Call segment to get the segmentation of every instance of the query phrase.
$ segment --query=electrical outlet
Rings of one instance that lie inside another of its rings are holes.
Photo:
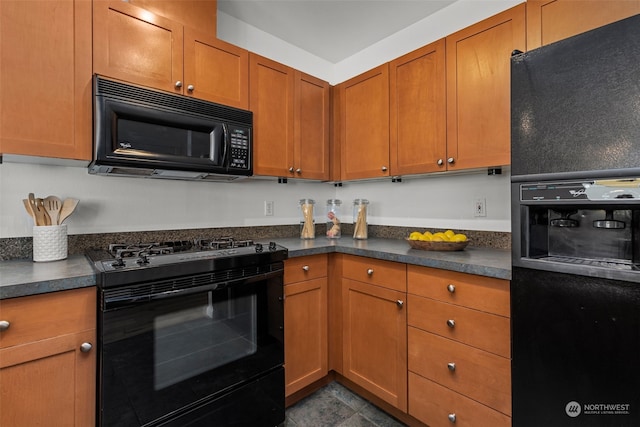
[[[274,214],[274,205],[275,205],[274,201],[264,201],[264,215],[267,216],[273,216]]]
[[[474,201],[474,216],[477,217],[486,217],[486,199],[482,198],[479,198]]]

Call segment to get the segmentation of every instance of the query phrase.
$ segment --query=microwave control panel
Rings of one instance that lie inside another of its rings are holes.
[[[251,146],[250,139],[250,130],[246,128],[230,126],[230,155],[229,168],[249,170],[251,166],[250,151]]]

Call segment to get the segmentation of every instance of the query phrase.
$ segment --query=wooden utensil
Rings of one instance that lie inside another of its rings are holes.
[[[44,203],[44,199],[40,198],[36,198],[37,207],[38,209],[42,214],[43,220],[44,218],[44,223],[41,225],[50,226],[51,224],[51,219],[45,208]]]
[[[51,225],[59,225],[59,219],[60,211],[62,207],[62,201],[58,197],[54,196],[49,196],[44,199],[44,207],[46,211],[50,218]]]
[[[74,211],[76,207],[79,202],[79,200],[71,198],[66,198],[62,203],[62,207],[59,214],[58,224],[62,224],[64,220],[66,220]]]
[[[25,209],[29,215],[34,221],[34,223],[35,225],[36,217],[31,207],[31,205],[28,199],[23,199],[23,202]]]
[[[29,193],[28,198],[30,206],[34,215],[35,221],[35,225],[37,226],[41,226],[46,225],[45,222],[44,211],[39,209],[38,210],[38,206],[34,193]]]

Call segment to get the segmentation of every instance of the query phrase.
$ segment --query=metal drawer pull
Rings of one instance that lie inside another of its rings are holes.
[[[92,348],[92,344],[88,342],[86,342],[81,344],[80,349],[81,352],[85,353],[89,352]]]
[[[3,320],[1,321],[0,322],[0,332],[2,331],[6,331],[10,326],[10,322],[8,321]]]
[[[456,421],[456,414],[454,413],[450,413],[452,414],[448,414],[448,418],[451,423],[455,423]]]
[[[304,265],[302,268],[304,272],[305,270],[305,272],[309,271],[310,267],[308,265]]]
[[[455,291],[455,285],[451,284],[450,283],[447,287],[447,289],[450,293],[454,293]]]
[[[181,81],[176,81],[175,86],[177,88],[181,88],[183,84]]]
[[[456,364],[452,362],[449,362],[447,365],[448,369],[452,372],[455,371],[456,367]]]
[[[368,269],[367,272],[367,273],[370,277],[373,273],[375,271],[372,269]]]
[[[447,323],[447,326],[451,327],[449,328],[454,328],[455,326],[455,321],[452,319],[448,319],[446,323]]]
[[[397,300],[396,303],[399,308],[402,308],[404,304],[404,301],[402,300]]]

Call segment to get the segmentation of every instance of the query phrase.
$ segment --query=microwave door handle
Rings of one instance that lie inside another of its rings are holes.
[[[226,154],[226,131],[224,123],[222,126],[216,126],[210,133],[210,160],[218,166],[224,165]],[[219,151],[222,150],[222,153]]]
[[[228,158],[228,151],[230,144],[230,136],[228,130],[227,124],[223,122],[222,126],[223,132],[223,143],[222,145],[223,149],[222,160],[221,165],[228,166],[229,161]]]

